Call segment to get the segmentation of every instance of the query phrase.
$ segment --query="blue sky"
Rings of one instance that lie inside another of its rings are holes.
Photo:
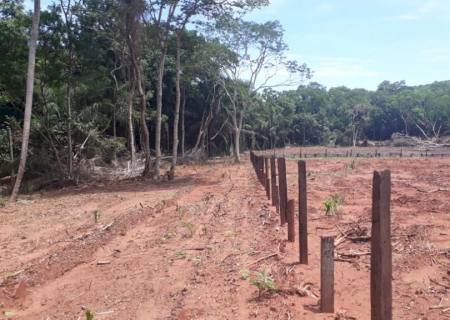
[[[289,47],[288,57],[308,64],[315,72],[312,80],[323,84],[328,87],[343,85],[353,88],[360,87],[374,90],[382,80],[396,81],[404,80],[410,85],[424,84],[439,80],[450,80],[450,0],[272,0],[270,6],[251,14],[248,18],[261,22],[277,19],[281,22],[285,30],[285,39]],[[31,7],[32,0],[26,0],[27,7]],[[51,0],[43,0],[44,8]]]
[[[354,88],[359,87],[375,89],[382,80],[396,81],[405,80],[409,85],[424,84],[439,80],[450,80],[450,0],[294,0],[271,0],[272,4],[260,11],[251,14],[250,18],[261,22],[275,19],[281,22],[285,30],[285,39],[289,46],[289,57],[307,63],[315,73],[313,80],[322,83],[328,87],[344,85]]]

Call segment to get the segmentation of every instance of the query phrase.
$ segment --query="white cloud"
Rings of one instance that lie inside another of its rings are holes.
[[[421,19],[432,15],[434,16],[437,14],[448,14],[450,11],[450,2],[447,0],[426,0],[420,2],[416,4],[414,8],[400,15],[396,16],[397,19],[405,21],[412,21]]]
[[[444,48],[428,48],[430,49],[425,49],[421,51],[419,56],[418,59],[419,62],[424,64],[437,63],[441,64],[444,63],[448,64],[450,61],[450,49]]]
[[[315,7],[315,11],[319,12],[320,13],[327,13],[332,12],[335,8],[336,7],[332,4],[327,2],[323,3],[322,3]]]
[[[316,77],[321,78],[358,78],[365,77],[363,78],[379,76],[380,72],[372,69],[367,65],[371,60],[357,59],[341,58],[326,58],[319,60],[317,66],[311,66],[314,70]]]
[[[329,87],[334,87],[342,85],[345,85],[352,88],[361,88],[371,89],[375,88],[377,84],[383,80],[383,74],[375,66],[377,62],[366,58],[340,57],[333,57],[326,56],[324,57],[316,57],[309,59],[311,60],[309,65],[312,69],[314,73],[312,81],[320,83]]]
[[[420,18],[416,15],[410,14],[404,14],[397,16],[397,19],[401,20],[410,21],[414,20],[418,20]]]

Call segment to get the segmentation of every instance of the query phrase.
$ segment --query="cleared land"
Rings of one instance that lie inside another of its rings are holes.
[[[14,319],[84,319],[84,308],[96,312],[96,319],[350,319],[370,319],[369,292],[369,249],[372,171],[376,169],[392,169],[393,301],[395,319],[447,319],[450,315],[450,211],[450,158],[434,158],[308,159],[309,243],[310,247],[309,266],[298,265],[298,244],[287,243],[287,229],[279,227],[279,219],[258,182],[248,160],[238,166],[215,161],[208,165],[182,167],[175,181],[158,184],[140,179],[111,183],[86,185],[24,197],[19,203],[0,208],[0,271],[3,276],[0,288],[0,315],[11,311]],[[335,235],[338,239],[344,233],[347,237],[337,245],[335,315],[318,314],[320,235]],[[258,297],[257,289],[242,277],[245,269],[256,270],[264,268],[274,277],[278,291]],[[297,163],[287,160],[289,198],[297,200]],[[337,194],[344,200],[333,217],[324,215],[324,200]]]

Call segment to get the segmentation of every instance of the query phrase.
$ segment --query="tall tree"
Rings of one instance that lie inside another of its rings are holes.
[[[10,197],[10,201],[15,201],[18,195],[25,171],[26,162],[27,160],[30,131],[34,86],[35,65],[37,42],[39,30],[40,10],[40,0],[34,0],[34,10],[33,14],[31,32],[29,46],[29,53],[27,73],[26,95],[24,119],[21,150],[19,166],[17,175],[13,189]]]
[[[129,52],[131,71],[130,86],[130,90],[136,89],[140,104],[140,122],[143,141],[141,141],[141,146],[144,152],[145,158],[145,166],[143,172],[144,176],[151,176],[151,157],[149,131],[147,125],[147,95],[146,93],[141,61],[141,37],[140,39],[141,26],[140,17],[142,16],[144,9],[144,3],[139,0],[124,0],[125,20],[125,36]],[[129,102],[129,107],[132,103],[132,96]],[[129,118],[132,111],[129,108]]]
[[[222,68],[226,78],[221,82],[231,106],[229,113],[231,119],[233,134],[234,158],[236,163],[240,161],[240,147],[241,133],[246,112],[253,102],[254,98],[259,91],[270,87],[298,85],[304,77],[310,78],[310,71],[305,64],[300,65],[295,61],[286,60],[285,54],[287,47],[283,39],[283,30],[279,21],[271,21],[260,24],[239,19],[228,18],[220,20],[216,26],[218,39],[225,43],[236,55],[234,62]],[[270,82],[281,69],[288,71],[293,77],[281,83]]]
[[[148,14],[152,25],[156,28],[157,40],[157,49],[159,52],[159,56],[157,60],[156,103],[155,148],[154,177],[159,180],[160,173],[161,151],[161,135],[162,123],[163,93],[163,86],[165,66],[167,51],[168,38],[173,27],[172,25],[175,17],[176,11],[180,2],[179,0],[170,1],[164,0],[156,0],[154,1],[150,1]]]

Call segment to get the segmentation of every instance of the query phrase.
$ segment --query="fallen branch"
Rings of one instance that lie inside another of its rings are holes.
[[[185,248],[182,250],[193,251],[202,251],[207,249],[211,249],[211,247],[206,246],[204,247],[199,247]]]
[[[443,284],[434,279],[430,278],[429,277],[430,282],[431,282],[437,285],[444,287],[446,289],[450,290],[450,286],[445,284]]]
[[[114,221],[102,227],[103,232],[104,231],[109,229],[114,223]]]
[[[250,266],[258,263],[262,261],[270,258],[276,256],[278,256],[278,253],[272,253],[259,259],[247,265],[248,266]]]
[[[365,252],[354,252],[342,253],[338,253],[338,256],[342,257],[346,257],[353,258],[368,255],[369,255],[372,253],[369,251]]]

